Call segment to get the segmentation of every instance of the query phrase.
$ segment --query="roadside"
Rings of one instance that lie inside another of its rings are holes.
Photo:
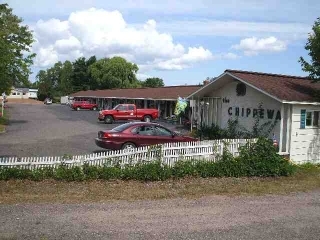
[[[172,179],[166,181],[152,182],[126,181],[95,181],[69,182],[49,180],[39,182],[35,182],[27,180],[18,180],[0,181],[0,204],[6,204],[29,203],[74,203],[97,202],[103,202],[109,200],[153,200],[167,198],[197,198],[205,196],[218,195],[226,195],[230,196],[241,195],[287,194],[294,192],[302,192],[320,189],[320,167],[300,169],[297,173],[289,177],[265,178],[197,178]]]
[[[9,100],[8,98],[8,103],[6,104],[44,104],[42,103],[44,102],[33,99],[14,99],[10,98]]]

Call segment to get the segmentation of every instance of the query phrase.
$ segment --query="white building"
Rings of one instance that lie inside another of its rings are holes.
[[[36,99],[38,98],[37,93],[38,93],[38,89],[21,88],[17,88],[13,87],[10,94],[6,97],[9,99],[30,99],[28,98]]]
[[[194,104],[193,108],[194,118],[199,120],[208,125],[215,124],[225,129],[230,118],[237,118],[240,125],[250,130],[253,125],[255,116],[260,116],[261,123],[271,121],[276,124],[270,135],[274,134],[279,143],[280,154],[290,155],[290,159],[296,162],[313,161],[320,161],[320,124],[319,120],[320,110],[320,102],[317,98],[317,91],[320,91],[320,83],[313,83],[308,79],[304,77],[300,77],[262,73],[231,70],[226,70],[224,73],[188,97]],[[263,104],[261,110],[259,110],[259,103]]]

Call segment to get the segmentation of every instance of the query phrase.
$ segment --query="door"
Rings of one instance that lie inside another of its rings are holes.
[[[126,105],[119,105],[116,110],[117,111],[116,118],[118,120],[127,120],[128,118],[128,106]]]
[[[127,118],[130,119],[136,119],[135,109],[134,105],[128,105],[128,113]]]
[[[82,104],[82,108],[85,109],[89,109],[90,107],[90,105],[88,101],[84,101]]]
[[[179,141],[179,137],[174,135],[174,133],[168,129],[165,128],[160,126],[156,126],[155,129],[155,133],[157,137],[158,144],[168,143],[173,142],[175,142]]]
[[[139,137],[138,136],[139,145],[141,146],[145,146],[154,145],[158,144],[158,136],[156,135],[154,126],[139,126],[136,133]]]

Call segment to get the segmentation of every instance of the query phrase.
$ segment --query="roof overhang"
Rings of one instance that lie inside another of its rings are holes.
[[[228,72],[224,72],[224,73],[217,77],[215,80],[204,86],[202,88],[188,96],[188,98],[197,97],[203,97],[205,93],[215,89],[214,86],[218,84],[220,85],[218,86],[222,86],[230,82],[230,77],[233,79],[243,83],[262,93],[279,102],[283,103],[283,100],[280,99],[266,92],[255,86],[236,76]]]
[[[136,98],[120,97],[114,97],[110,96],[106,97],[92,96],[72,96],[70,97],[77,98],[88,98],[105,99],[121,99],[138,100],[145,100],[162,101],[177,101],[177,99],[161,99],[145,98]]]
[[[301,102],[295,101],[288,101],[284,100],[283,102],[282,100],[282,103],[296,105],[320,105],[320,102],[309,102],[305,101]]]

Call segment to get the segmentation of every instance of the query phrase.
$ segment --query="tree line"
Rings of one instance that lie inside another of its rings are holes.
[[[41,100],[47,97],[65,96],[78,91],[85,90],[94,90],[120,88],[156,87],[160,87],[164,86],[163,80],[159,78],[148,78],[144,81],[137,79],[138,66],[136,64],[132,63],[121,57],[104,58],[97,60],[96,56],[92,56],[88,58],[81,57],[72,62],[68,60],[62,63],[60,61],[56,63],[50,68],[46,70],[40,70],[36,76],[36,81],[31,86],[38,89],[38,98]]]

